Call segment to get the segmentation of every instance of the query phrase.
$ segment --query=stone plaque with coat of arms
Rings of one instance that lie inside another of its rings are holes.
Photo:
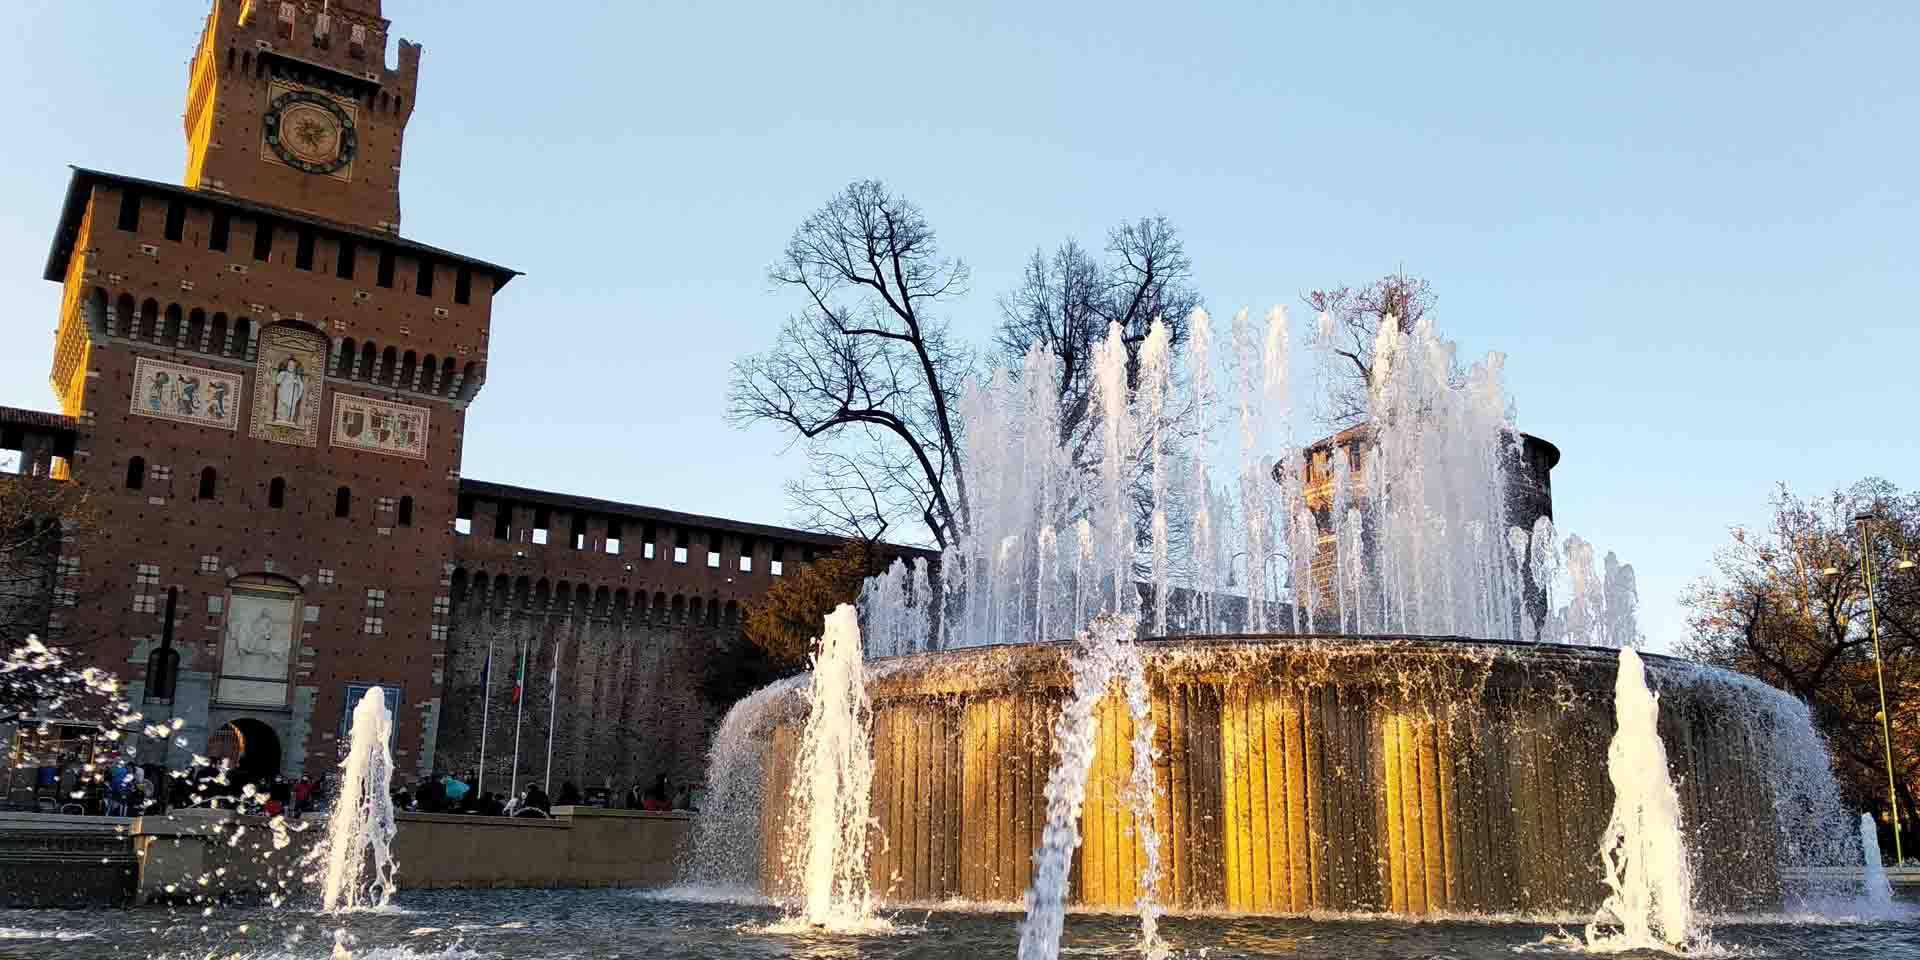
[[[334,446],[371,451],[396,456],[425,460],[430,410],[426,408],[358,396],[335,393],[331,442]]]

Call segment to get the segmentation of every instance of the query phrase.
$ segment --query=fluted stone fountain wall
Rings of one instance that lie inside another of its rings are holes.
[[[1381,911],[1407,915],[1587,912],[1602,894],[1596,846],[1614,800],[1605,770],[1617,654],[1612,650],[1448,639],[1222,638],[1145,643],[1155,726],[1155,816],[1163,848],[1161,901],[1175,909],[1224,909],[1243,912]],[[1029,883],[1045,812],[1044,784],[1055,759],[1049,727],[1066,692],[1065,644],[979,648],[873,662],[874,835],[870,844],[874,891],[888,902],[1017,901]],[[1778,847],[1766,688],[1714,679],[1692,664],[1649,656],[1650,678],[1662,696],[1661,730],[1682,795],[1704,907],[1744,911],[1779,902]],[[1072,900],[1087,906],[1131,907],[1143,853],[1123,791],[1130,766],[1131,721],[1116,690],[1100,708],[1098,749],[1081,822],[1084,844],[1074,861]],[[762,827],[766,885],[775,884],[796,721],[779,720],[771,733]]]

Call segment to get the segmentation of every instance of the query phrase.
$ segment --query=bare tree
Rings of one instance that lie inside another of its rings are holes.
[[[789,484],[789,497],[807,525],[862,539],[877,539],[902,519],[924,522],[934,542],[944,548],[966,525],[966,480],[958,453],[959,427],[953,414],[960,390],[972,370],[970,353],[952,342],[940,306],[963,293],[969,273],[962,262],[941,256],[934,232],[919,209],[875,180],[855,181],[801,224],[768,274],[774,283],[795,290],[804,306],[784,324],[773,347],[736,362],[730,391],[729,420],[737,425],[772,422],[805,447],[812,468],[806,477]]]
[[[1920,544],[1920,494],[1903,493],[1884,481],[1869,480],[1810,502],[1782,488],[1772,497],[1770,522],[1762,529],[1733,528],[1731,542],[1715,555],[1715,574],[1698,582],[1682,599],[1690,609],[1691,638],[1681,646],[1682,655],[1746,672],[1805,700],[1832,748],[1836,772],[1856,806],[1884,809],[1888,788],[1875,659],[1857,513],[1868,508],[1878,515],[1867,542],[1874,570],[1873,611],[1877,615],[1881,666],[1889,702],[1897,789],[1903,815],[1911,818],[1920,786],[1920,568],[1900,568]]]
[[[1325,406],[1317,415],[1324,426],[1336,432],[1368,420],[1375,342],[1381,327],[1391,319],[1403,334],[1411,332],[1432,307],[1435,299],[1426,280],[1401,273],[1386,276],[1360,288],[1344,287],[1311,291],[1303,299],[1310,308],[1331,320],[1331,329],[1322,328],[1318,338],[1330,361],[1321,369],[1325,380],[1319,393]]]
[[[53,634],[53,612],[79,603],[83,598],[61,586],[60,557],[75,552],[71,545],[89,532],[93,519],[88,490],[77,483],[10,475],[0,477],[0,655],[7,659],[0,666],[0,712],[10,713],[29,708],[38,700],[66,697],[87,687],[78,669],[71,665],[78,639]],[[29,637],[45,647],[28,647]]]
[[[1118,325],[1127,356],[1127,386],[1138,390],[1141,350],[1156,318],[1167,325],[1175,358],[1187,342],[1189,315],[1201,305],[1201,296],[1192,285],[1192,266],[1176,229],[1164,217],[1144,217],[1110,229],[1101,255],[1096,256],[1069,237],[1050,255],[1035,249],[1016,288],[1000,297],[1002,319],[993,342],[1004,366],[1018,370],[1026,354],[1036,345],[1051,353],[1059,363],[1060,440],[1076,469],[1092,475],[1100,457],[1093,365],[1097,346],[1106,341],[1112,325]],[[1143,546],[1151,539],[1154,502],[1145,451],[1131,451],[1139,469],[1127,480],[1136,530]],[[1176,438],[1189,433],[1179,410],[1167,409],[1162,439],[1177,461]],[[1161,505],[1172,517],[1184,513],[1184,485],[1174,484]],[[1185,467],[1175,461],[1168,469],[1182,473]],[[1183,532],[1186,525],[1175,522],[1169,529]]]
[[[1143,218],[1121,224],[1109,232],[1102,260],[1093,256],[1072,239],[1063,242],[1050,257],[1037,249],[1029,260],[1018,287],[999,299],[1003,318],[994,342],[1004,364],[1015,370],[1030,349],[1037,344],[1054,354],[1060,365],[1061,440],[1082,449],[1092,416],[1094,347],[1107,338],[1110,325],[1118,323],[1128,356],[1128,388],[1137,388],[1139,353],[1155,318],[1167,324],[1175,352],[1185,345],[1188,315],[1202,303],[1191,283],[1191,263],[1176,230],[1162,217]]]

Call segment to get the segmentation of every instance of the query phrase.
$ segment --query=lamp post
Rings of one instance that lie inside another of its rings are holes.
[[[1883,730],[1883,740],[1889,789],[1889,802],[1896,848],[1896,863],[1904,863],[1901,830],[1901,820],[1891,746],[1890,719],[1885,689],[1880,642],[1877,626],[1877,610],[1875,606],[1873,568],[1869,547],[1870,523],[1877,518],[1871,511],[1861,511],[1854,518],[1860,529],[1860,545],[1870,625],[1870,631],[1873,642],[1877,684],[1880,706],[1879,717]],[[1904,558],[1900,565],[1902,569],[1912,568],[1912,561]]]

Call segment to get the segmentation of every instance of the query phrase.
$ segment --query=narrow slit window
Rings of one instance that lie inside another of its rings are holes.
[[[358,253],[354,242],[351,238],[343,237],[338,241],[335,267],[336,277],[342,279],[352,279],[355,271],[355,258]]]
[[[216,210],[212,216],[211,228],[209,234],[209,250],[227,252],[229,245],[229,238],[231,219],[229,214],[223,210]]]
[[[379,258],[376,282],[381,288],[390,288],[394,287],[395,255],[391,249],[382,249]]]
[[[137,191],[127,190],[121,194],[121,200],[117,220],[118,229],[126,231],[133,231],[138,230],[141,199]]]
[[[454,300],[459,304],[470,304],[471,290],[471,269],[462,265],[456,272]]]
[[[197,499],[207,500],[215,497],[217,488],[217,474],[215,469],[209,466],[203,469],[200,476]]]
[[[283,478],[276,477],[271,480],[269,487],[268,502],[269,507],[277,509],[284,507],[286,485]]]
[[[125,487],[130,490],[143,490],[146,474],[146,465],[144,459],[140,457],[132,457],[128,463],[125,480]]]
[[[164,227],[165,238],[170,241],[178,242],[183,238],[186,209],[186,205],[184,200],[177,198],[169,200]]]
[[[254,259],[258,261],[268,261],[272,250],[274,229],[272,222],[258,221],[254,234],[253,255]]]
[[[416,272],[416,294],[429,297],[433,295],[434,266],[431,261],[423,259],[418,262]]]
[[[302,230],[297,235],[295,267],[301,270],[312,270],[313,266],[315,240],[313,232],[309,230]]]
[[[352,495],[349,487],[341,486],[336,490],[335,515],[339,518],[345,518],[350,516]]]
[[[397,512],[397,526],[411,526],[413,522],[413,500],[411,496],[402,496],[399,501]]]

